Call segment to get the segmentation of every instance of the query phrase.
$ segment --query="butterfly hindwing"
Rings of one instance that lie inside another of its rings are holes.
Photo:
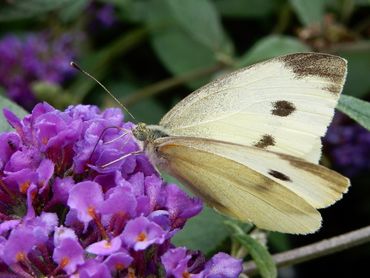
[[[205,200],[210,206],[225,214],[243,221],[249,221],[264,229],[290,233],[297,233],[304,234],[313,232],[321,226],[321,217],[318,211],[302,196],[294,192],[278,181],[291,178],[278,170],[271,169],[270,174],[265,175],[251,168],[248,161],[244,161],[243,157],[247,156],[252,148],[210,140],[180,137],[168,137],[156,140],[155,144],[158,158],[162,160],[161,164],[164,169],[177,178]],[[292,167],[289,176],[295,171]],[[313,167],[321,167],[312,163]],[[312,175],[311,170],[306,172]],[[255,149],[264,153],[266,151]]]
[[[184,144],[195,149],[211,153],[231,160],[237,163],[244,165],[257,173],[275,181],[306,200],[309,204],[316,208],[324,208],[334,203],[341,198],[343,193],[347,192],[349,185],[349,180],[336,172],[320,165],[314,164],[293,156],[262,150],[258,148],[212,140],[192,138],[184,138],[178,137],[172,139],[180,144]]]
[[[332,119],[337,102],[345,80],[346,72],[346,61],[339,57],[325,54],[313,53],[298,53],[272,59],[235,72],[214,81],[193,93],[179,103],[163,117],[160,123],[171,135],[206,138],[257,147],[263,149],[304,158],[309,161],[317,163],[321,154],[321,144],[320,137],[324,135],[329,124]]]

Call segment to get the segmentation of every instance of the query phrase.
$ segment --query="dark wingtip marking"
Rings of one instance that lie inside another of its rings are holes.
[[[335,95],[339,94],[341,92],[342,88],[342,86],[336,84],[332,84],[328,86],[323,88],[323,89],[328,91],[334,94]]]
[[[277,101],[272,103],[273,107],[272,111],[270,112],[274,115],[284,117],[288,116],[296,110],[296,108],[293,103],[283,100],[279,101]]]
[[[269,146],[274,146],[275,144],[275,140],[273,136],[266,134],[262,136],[262,137],[258,142],[254,144],[255,147],[260,148],[265,148]]]
[[[283,181],[291,181],[290,177],[289,177],[282,173],[278,171],[274,170],[269,170],[268,174],[274,177]]]
[[[343,83],[346,72],[346,61],[340,57],[327,54],[319,53],[298,53],[280,57],[281,61],[283,61],[287,67],[291,68],[296,75],[297,78],[300,78],[311,75],[318,76],[325,78],[339,84]]]

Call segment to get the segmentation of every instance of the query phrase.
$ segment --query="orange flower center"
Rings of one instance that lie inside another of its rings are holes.
[[[63,257],[60,263],[60,266],[63,268],[69,264],[69,258],[67,257]]]
[[[96,218],[96,215],[94,207],[89,207],[87,210],[88,214],[94,219]]]
[[[46,145],[48,142],[48,138],[47,137],[43,137],[41,141],[42,143],[42,144]]]
[[[145,241],[147,238],[147,236],[145,232],[141,232],[137,237],[137,241],[140,242]]]
[[[18,252],[16,255],[16,259],[18,262],[23,261],[25,261],[26,257],[26,254],[25,253],[21,251],[22,252]]]
[[[30,181],[27,181],[25,182],[20,185],[20,189],[21,193],[26,193],[30,185]]]
[[[108,249],[111,248],[112,245],[110,241],[105,241],[104,246],[104,247]]]
[[[116,265],[115,263],[115,267],[117,271],[119,271],[125,269],[125,265],[121,263],[117,263]]]

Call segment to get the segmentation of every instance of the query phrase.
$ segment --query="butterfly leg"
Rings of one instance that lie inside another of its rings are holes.
[[[132,155],[134,155],[139,154],[144,152],[142,151],[134,151],[136,152],[132,152],[124,155],[114,160],[100,166],[98,167],[105,168],[109,166],[113,165],[113,164],[123,160],[124,159]]]
[[[104,143],[105,144],[111,143],[118,139],[123,137],[127,135],[127,134],[131,132],[131,130],[129,130],[116,126],[110,126],[112,127],[108,127],[104,128],[97,141],[96,142],[94,147],[91,153],[88,161],[91,161],[93,155],[100,141],[103,137],[107,130],[114,128],[126,131],[125,133],[119,136],[117,137],[119,138],[115,138],[109,141]]]
[[[124,128],[116,127],[114,127],[123,131],[125,131],[124,133],[113,139],[109,141],[103,143],[105,144],[109,144],[114,142],[126,136],[127,134],[132,133],[132,131]],[[125,143],[128,141],[123,142]]]

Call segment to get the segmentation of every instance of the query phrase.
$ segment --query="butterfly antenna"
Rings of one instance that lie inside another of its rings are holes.
[[[71,61],[70,64],[71,66],[87,76],[93,80],[103,88],[114,100],[116,102],[136,121],[136,119],[128,110],[111,92],[99,81],[94,77],[90,74],[84,70],[78,65],[75,62]]]

